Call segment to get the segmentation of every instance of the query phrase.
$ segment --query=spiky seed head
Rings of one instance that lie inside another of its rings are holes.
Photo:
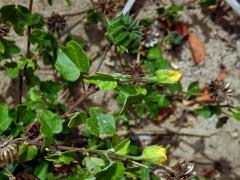
[[[18,145],[14,140],[10,139],[8,140],[4,140],[0,141],[0,167],[2,167],[9,164],[18,158]]]
[[[157,28],[157,24],[155,22],[152,26],[146,27],[142,29],[142,34],[141,45],[147,48],[153,47],[157,44],[159,43],[160,33],[159,28]]]
[[[226,83],[222,80],[216,79],[214,80],[213,80],[209,83],[208,88],[208,92],[210,97],[216,102],[221,102],[228,101],[232,95],[232,89],[230,87],[230,83]]]
[[[31,140],[39,136],[40,132],[40,128],[41,126],[40,122],[37,121],[33,123],[28,126],[27,126],[26,130],[24,134],[29,139]]]
[[[51,16],[48,18],[47,23],[47,24],[49,31],[56,33],[60,33],[64,31],[66,27],[66,21],[63,15],[62,17],[60,14],[56,13],[53,12]]]
[[[11,25],[8,23],[0,23],[0,39],[1,39],[6,36],[7,36],[10,31]]]
[[[96,0],[94,1],[95,5],[95,6],[97,10],[98,11],[104,15],[108,17],[112,17],[116,14],[118,9],[120,6],[120,5],[119,1],[115,0]]]

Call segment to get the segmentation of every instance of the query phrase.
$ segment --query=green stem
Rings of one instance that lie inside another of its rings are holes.
[[[71,151],[75,151],[80,152],[86,154],[102,155],[106,156],[109,160],[111,163],[111,160],[115,160],[128,162],[135,165],[146,168],[151,170],[151,168],[139,162],[140,160],[141,162],[142,158],[141,156],[134,156],[124,155],[116,154],[116,153],[112,151],[100,150],[89,149],[73,147],[63,146],[58,146],[59,151],[60,150]],[[159,169],[163,169],[165,171],[170,174],[174,174],[174,173],[171,168],[168,167],[164,165],[159,165],[155,166]]]

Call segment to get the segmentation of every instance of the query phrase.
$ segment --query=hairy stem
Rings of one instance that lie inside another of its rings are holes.
[[[97,150],[81,148],[65,146],[57,146],[59,150],[70,151],[76,151],[81,152],[86,154],[101,155],[106,156],[106,155],[112,160],[116,160],[126,162],[128,162],[137,166],[143,167],[152,170],[149,167],[137,161],[141,161],[142,160],[141,157],[137,156],[121,155],[116,153],[112,151],[101,150]],[[165,171],[169,174],[174,174],[174,173],[171,168],[168,167],[164,165],[156,165],[154,169],[161,169]]]
[[[95,73],[99,71],[101,67],[106,56],[111,48],[113,44],[112,43],[108,45],[107,45],[104,52],[103,53],[100,60],[98,65],[95,71]]]
[[[23,89],[23,81],[24,73],[24,69],[20,72],[19,81],[19,98],[18,100],[20,105],[22,103]],[[31,46],[30,42],[31,28],[32,28],[31,25],[28,25],[27,30],[27,42],[26,57],[29,58],[30,56],[30,50]],[[33,0],[29,0],[29,11],[31,15],[32,12]]]

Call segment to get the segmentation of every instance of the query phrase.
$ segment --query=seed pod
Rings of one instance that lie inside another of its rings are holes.
[[[0,167],[2,167],[8,164],[9,164],[18,158],[18,145],[11,139],[9,140],[5,140],[0,142]]]
[[[156,23],[154,23],[154,24],[148,27],[143,28],[142,30],[142,34],[141,45],[147,48],[153,47],[157,44],[159,43],[160,34],[160,30],[158,29],[161,29],[157,26],[160,26]]]
[[[10,31],[11,26],[10,25],[9,23],[0,23],[0,39],[1,39],[5,36],[7,36]]]
[[[47,24],[49,31],[53,32],[60,33],[65,30],[66,26],[66,21],[63,15],[62,17],[60,14],[56,13],[53,12],[51,16],[48,18],[47,23]]]
[[[222,80],[216,79],[217,80],[213,80],[209,83],[208,88],[208,92],[210,97],[216,102],[221,102],[228,101],[232,95],[232,89],[230,89],[230,83],[226,83]]]
[[[96,0],[98,1],[94,1],[95,6],[97,10],[98,11],[104,15],[110,17],[114,16],[115,15],[117,11],[120,6],[120,3],[116,0]]]
[[[41,126],[40,122],[37,121],[33,123],[28,126],[27,126],[26,130],[24,134],[24,136],[29,137],[27,138],[31,140],[39,136],[40,132],[40,128]]]
[[[196,172],[194,170],[194,164],[183,161],[183,162],[180,163],[178,162],[170,169],[166,171],[166,169],[162,169],[162,168],[155,170],[154,173],[155,175],[161,177],[161,179],[163,178],[167,180],[187,180],[193,178],[195,175],[196,177]]]
[[[136,77],[142,76],[146,74],[146,72],[143,65],[139,63],[140,64],[135,63],[131,64],[130,63],[126,65],[128,66],[123,69],[125,73],[132,76],[133,78]]]

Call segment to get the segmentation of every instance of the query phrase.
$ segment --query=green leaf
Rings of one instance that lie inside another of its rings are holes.
[[[0,40],[0,54],[4,54],[5,50],[5,48],[2,42]]]
[[[68,6],[71,6],[72,4],[72,0],[64,0],[66,1]]]
[[[220,113],[221,115],[221,109],[219,105],[214,106],[212,105],[207,105],[209,106],[204,106],[196,110],[196,112],[197,114],[206,118],[210,118],[211,117],[215,114],[219,115]]]
[[[100,159],[101,158],[92,157],[88,158],[90,157],[86,157],[84,160],[86,165],[87,170],[92,174],[95,174],[99,172],[100,170],[101,172],[101,167],[105,166],[105,164],[104,160]]]
[[[213,115],[208,106],[204,106],[204,107],[197,109],[196,112],[197,114],[206,118],[209,118],[213,116],[211,115]]]
[[[41,162],[41,163],[37,165],[37,166],[34,170],[34,175],[38,177],[39,179],[44,180],[46,179],[48,170],[48,163],[46,162]]]
[[[58,91],[59,93],[61,89],[61,85],[58,83],[50,80],[48,81],[41,81],[40,84],[40,90],[44,93],[49,97],[53,98],[57,98],[56,97],[58,93]]]
[[[19,74],[19,70],[17,66],[17,63],[15,62],[9,62],[5,64],[5,69],[6,73],[9,77],[13,79],[17,78]]]
[[[54,154],[46,157],[44,158],[48,161],[53,162],[58,164],[59,163],[63,163],[67,165],[70,165],[72,161],[76,158],[76,153],[72,151],[64,151],[66,152]]]
[[[36,111],[27,106],[23,105],[19,105],[17,108],[17,114],[19,118],[20,116],[19,120],[25,124],[23,125],[27,125],[33,122],[36,117]]]
[[[131,104],[135,104],[141,102],[143,98],[147,93],[147,90],[144,88],[138,87],[127,85],[118,85],[118,87],[117,88],[120,93],[119,97],[118,98],[123,105],[121,110],[120,113],[122,113],[127,106]]]
[[[67,43],[66,46],[59,49],[58,52],[57,60],[55,65],[57,70],[59,71],[64,78],[65,79],[69,81],[73,81],[77,80],[80,76],[80,73],[83,72],[85,73],[88,72],[89,68],[89,60],[85,53],[82,49],[80,45],[76,42],[75,41],[71,41]]]
[[[240,121],[240,111],[236,111],[234,112],[235,111],[231,112],[231,115],[235,120]]]
[[[23,33],[25,29],[26,25],[28,25],[30,22],[30,16],[31,18],[28,8],[25,7],[20,5],[16,5],[10,4],[12,5],[8,5],[1,7],[0,12],[1,19],[5,22],[11,22],[15,31],[18,35],[23,35]]]
[[[85,76],[84,78],[84,82],[88,83],[92,83],[97,85],[101,90],[106,90],[115,89],[117,86],[117,82],[113,76],[106,74],[101,73],[97,73],[91,76]]]
[[[117,180],[121,179],[121,176],[122,178],[125,170],[125,168],[123,164],[124,163],[118,162],[116,162],[111,164],[110,165],[98,173],[96,175],[96,180],[106,180],[106,178],[107,176],[107,179],[112,180]]]
[[[36,146],[33,145],[29,146],[28,145],[24,143],[24,144],[21,145],[19,149],[19,157],[20,161],[30,161],[34,159],[37,155],[38,154],[38,150]]]
[[[215,0],[200,0],[199,4],[203,7],[208,7],[212,5],[214,5],[218,2]]]
[[[78,126],[79,125],[86,122],[87,118],[87,116],[85,112],[77,112],[73,114],[70,116],[70,121],[68,123],[68,127],[71,128],[77,128]]]
[[[2,132],[6,131],[11,124],[12,120],[9,116],[9,112],[8,105],[4,103],[3,103],[1,104],[0,105],[0,132]]]
[[[118,154],[122,155],[126,155],[128,153],[128,149],[130,144],[130,142],[129,138],[122,140],[119,144],[114,147],[115,152]]]
[[[134,21],[133,18],[128,15],[122,15],[115,18],[113,19],[108,22],[107,31],[107,33],[106,33],[111,42],[115,45],[121,48],[121,49],[125,51],[130,50],[134,50],[138,48],[140,44],[141,34],[140,30],[139,32],[140,27],[138,24],[138,22]]]
[[[147,56],[147,59],[150,60],[163,59],[163,55],[162,50],[160,46],[161,45],[158,45],[154,47],[149,49]]]
[[[182,91],[182,86],[180,82],[177,83],[173,84],[170,84],[168,87],[171,93],[177,93]]]
[[[115,120],[113,116],[109,114],[105,114],[97,107],[93,107],[91,108],[90,109],[90,113],[91,117],[88,119],[87,120],[87,125],[89,129],[90,129],[92,134],[97,135],[113,135],[116,131],[116,127]]]
[[[216,128],[220,128],[225,124],[226,124],[229,118],[230,117],[224,116],[219,118],[217,123],[216,124]]]
[[[3,39],[1,39],[1,43],[3,46],[5,50],[3,53],[0,53],[0,61],[3,61],[1,60],[6,59],[12,57],[14,55],[19,53],[20,52],[20,48],[16,45],[14,41]]]
[[[186,92],[186,98],[189,99],[199,94],[200,93],[199,82],[197,81],[192,83],[188,86],[187,94]]]
[[[168,33],[167,38],[169,42],[170,45],[180,45],[182,42],[182,38],[180,34],[176,32],[173,32],[169,30],[167,31]]]
[[[41,126],[40,131],[42,135],[48,138],[52,138],[54,134],[57,134],[61,132],[63,127],[62,126],[62,121],[60,117],[56,114],[48,110],[44,110],[39,116],[39,119],[41,123]]]
[[[34,102],[40,100],[41,100],[42,96],[41,98],[41,94],[40,91],[36,89],[33,87],[29,90],[28,95],[29,99]]]

